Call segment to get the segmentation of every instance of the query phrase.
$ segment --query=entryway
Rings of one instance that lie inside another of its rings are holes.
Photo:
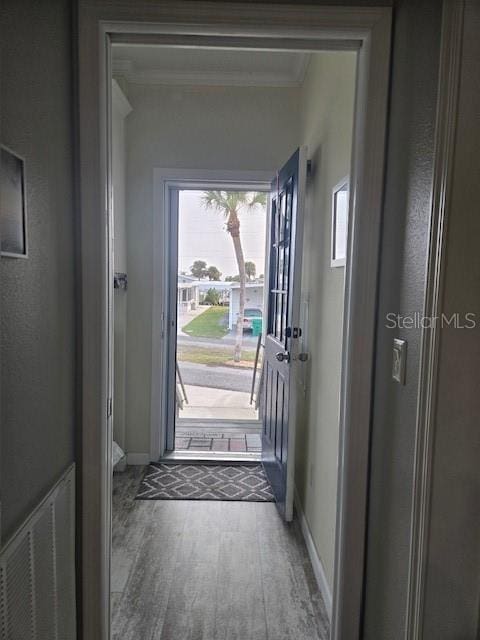
[[[274,97],[302,99],[301,111],[292,100],[288,116],[297,144],[302,141],[311,144],[311,158],[305,145],[291,149],[290,144],[280,143],[277,162],[271,170],[193,169],[153,169],[153,261],[149,263],[139,242],[143,229],[137,225],[141,203],[128,205],[126,230],[128,285],[127,306],[132,308],[126,330],[131,334],[149,294],[134,278],[144,274],[141,264],[153,268],[151,427],[160,447],[152,453],[135,492],[124,496],[130,512],[143,515],[154,528],[157,519],[175,507],[158,506],[166,502],[193,502],[192,513],[204,509],[221,516],[233,509],[249,514],[247,503],[258,500],[254,513],[276,513],[278,531],[294,519],[294,494],[300,514],[305,503],[302,535],[311,542],[309,553],[316,566],[317,587],[325,611],[331,599],[332,562],[324,568],[314,544],[326,558],[333,552],[333,541],[321,543],[322,528],[327,529],[327,523],[313,524],[314,512],[310,504],[316,492],[326,492],[318,507],[327,514],[335,503],[335,466],[328,470],[328,461],[338,457],[340,382],[348,209],[348,197],[331,207],[338,197],[334,189],[341,181],[342,195],[348,194],[355,80],[355,54],[311,54],[293,93],[288,87],[276,88]],[[179,90],[162,88],[160,95],[148,85],[138,90],[132,79],[124,81],[120,73],[115,79],[118,90],[123,85],[133,108],[127,119],[127,200],[150,184],[134,177],[149,151],[142,132],[154,135],[164,120],[145,126],[151,98],[159,99],[165,118],[169,99],[176,99]],[[330,116],[330,104],[322,105],[327,130],[340,129],[341,137],[324,141],[320,163],[316,125],[311,129],[303,121],[315,100],[318,86],[332,91],[340,72],[347,88],[338,99],[340,115]],[[222,95],[201,84],[192,98],[190,86],[180,99],[197,103],[197,119],[183,121],[175,133],[180,138],[189,126],[187,145],[192,155],[197,151],[196,127],[203,127],[202,102],[208,96],[213,113],[222,110]],[[266,128],[275,111],[270,104],[273,89],[254,88],[267,98],[268,109],[256,113],[256,98],[244,87],[232,89],[227,79],[221,93],[233,94]],[[138,582],[140,567],[134,558],[121,572],[126,584],[114,605],[114,620],[133,596],[128,590]],[[162,65],[165,51],[153,46],[140,50],[114,46],[114,59],[131,54],[139,64],[145,57]],[[236,106],[229,114],[228,129],[210,128],[220,150],[228,151],[236,123]],[[252,162],[265,145],[284,132],[277,123],[261,144],[251,142],[245,146],[243,162]],[[261,548],[268,538],[250,517],[245,526]],[[311,396],[309,376],[323,376],[317,394],[323,398],[320,408]],[[301,623],[301,637],[323,639],[316,624]],[[300,439],[308,433],[325,442],[311,454]],[[131,378],[142,336],[138,337],[126,363]],[[113,559],[115,573],[129,557],[121,547]],[[171,632],[167,609],[158,621],[166,639]],[[218,53],[208,52],[202,65],[224,65]],[[300,597],[285,614],[296,619],[304,606]],[[324,336],[317,335],[316,324],[334,323]],[[212,507],[211,502],[240,502],[237,507]],[[137,545],[138,561],[144,563],[142,544],[133,535]],[[258,53],[249,56],[248,64],[255,73]],[[194,537],[199,534],[195,518],[187,530]],[[127,477],[132,463],[140,462],[127,451]],[[192,53],[181,52],[180,59],[193,65]],[[246,64],[241,56],[230,54],[231,64]],[[330,233],[338,262],[331,264]],[[299,472],[295,472],[296,446],[300,443]],[[135,422],[126,425],[132,437],[139,428]],[[127,412],[133,401],[127,384]],[[189,603],[188,616],[194,615],[195,603]],[[305,480],[299,475],[306,465],[309,473]],[[144,370],[138,370],[139,382],[145,381]],[[291,530],[300,532],[299,517]],[[329,348],[329,370],[323,357]],[[247,136],[250,128],[246,121],[242,128]],[[328,393],[324,375],[330,376]],[[306,234],[303,220],[308,213]],[[234,573],[227,578],[235,585]],[[240,615],[235,624],[244,624]]]
[[[82,473],[82,496],[93,512],[84,521],[83,537],[91,554],[84,553],[84,628],[87,636],[100,637],[110,626],[108,611],[109,487],[112,420],[112,272],[105,283],[105,272],[113,267],[111,136],[109,106],[112,47],[133,47],[139,55],[138,61],[123,61],[117,68],[119,89],[127,91],[131,107],[128,144],[127,251],[136,258],[128,261],[126,377],[125,392],[125,448],[130,466],[154,459],[165,449],[163,411],[165,381],[161,375],[170,359],[157,346],[174,327],[161,311],[167,287],[161,246],[171,231],[165,229],[166,191],[156,175],[194,168],[265,171],[272,182],[270,238],[275,246],[273,266],[269,271],[268,329],[264,342],[269,369],[264,387],[267,400],[262,423],[264,461],[284,519],[292,519],[294,487],[298,490],[298,520],[289,530],[300,524],[317,583],[333,621],[334,638],[355,637],[342,628],[357,628],[361,597],[365,493],[373,354],[372,344],[375,309],[388,66],[390,12],[382,9],[362,11],[303,6],[299,16],[278,6],[271,12],[257,6],[217,4],[214,15],[206,5],[201,16],[175,6],[154,5],[147,17],[128,5],[120,18],[112,7],[101,14],[92,6],[82,18],[80,57],[82,232],[84,351],[83,371],[84,455],[89,473]],[[179,530],[174,527],[167,536],[157,533],[178,520],[175,501],[162,500],[139,504],[131,493],[126,507],[143,533],[133,535],[135,572],[126,571],[129,593],[152,572],[161,580],[162,568],[154,565],[155,554],[140,554],[143,542],[168,544],[180,573],[183,558],[174,553]],[[349,242],[343,271],[330,272],[330,234],[336,213],[331,187],[350,173]],[[190,613],[213,574],[196,588],[194,577],[200,561],[188,563],[178,586],[150,584],[150,602],[153,606],[167,595],[160,633],[169,638],[168,611],[170,595],[193,589],[190,599],[172,598],[185,604],[177,623],[190,624]],[[262,538],[261,529],[254,529],[263,554],[271,554],[267,562],[268,588],[289,586],[288,576],[273,576],[268,571],[285,561],[276,551],[275,540],[285,526],[273,505],[261,505],[275,513],[275,525]],[[296,236],[293,212],[301,196],[298,188],[307,172],[306,156],[293,151],[307,140],[312,140],[308,229]],[[295,246],[294,258],[307,257],[306,292],[294,287],[295,305],[288,304],[290,249]],[[314,370],[290,380],[289,365],[305,363],[307,350],[299,347],[310,339],[323,345],[326,357],[316,357]],[[168,62],[165,69],[154,69],[150,55],[157,46],[166,54],[180,52],[189,59],[187,73]],[[288,430],[290,406],[303,407],[302,429],[293,442]],[[221,68],[219,85],[196,67],[212,54]],[[280,615],[302,616],[306,610],[298,597],[286,606],[279,597]],[[251,73],[251,60],[260,56],[265,64],[282,59],[281,67]],[[227,66],[241,53],[241,83],[232,80]],[[139,599],[122,597],[115,607],[115,617]],[[336,305],[323,304],[322,296],[334,282]],[[299,624],[289,637],[312,637],[308,625]],[[226,589],[235,587],[237,574],[230,567]],[[290,572],[295,578],[303,565],[298,555]],[[142,529],[147,508],[156,521]],[[336,311],[325,325],[318,313]],[[107,203],[107,225],[97,209]],[[191,538],[201,535],[202,523],[197,521]],[[127,623],[123,635],[139,636]],[[295,457],[301,461],[298,474],[292,473]],[[319,459],[332,448],[336,450],[319,465]],[[336,432],[328,439],[328,425],[334,425]],[[290,74],[309,79],[305,86]],[[98,27],[106,40],[99,47]],[[99,450],[90,450],[99,437]],[[106,406],[105,424],[99,419]],[[342,154],[335,161],[332,149]],[[314,257],[323,256],[316,268]],[[195,636],[197,627],[186,635]]]

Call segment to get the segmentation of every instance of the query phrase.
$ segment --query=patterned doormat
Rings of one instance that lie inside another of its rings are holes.
[[[215,500],[265,502],[274,502],[274,497],[262,464],[237,464],[233,465],[213,464],[173,464],[151,463],[148,467],[137,494],[136,499],[143,500]]]

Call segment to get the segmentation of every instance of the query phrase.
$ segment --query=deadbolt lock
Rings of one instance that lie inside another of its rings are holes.
[[[302,333],[302,329],[299,327],[287,327],[286,332],[286,337],[289,338],[297,339],[301,337]]]

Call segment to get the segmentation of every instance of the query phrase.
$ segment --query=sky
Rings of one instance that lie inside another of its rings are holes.
[[[216,266],[222,274],[221,279],[238,274],[238,269],[231,237],[225,229],[225,219],[220,212],[205,209],[202,203],[202,191],[180,191],[179,198],[179,272],[190,273],[190,267],[195,260],[204,260],[208,266]],[[266,210],[257,206],[254,211],[243,210],[240,214],[240,235],[246,261],[251,261],[255,263],[257,276],[264,273]]]

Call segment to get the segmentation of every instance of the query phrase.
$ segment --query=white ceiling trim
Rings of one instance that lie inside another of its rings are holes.
[[[299,87],[303,82],[310,57],[309,53],[299,55],[298,63],[294,69],[282,71],[201,71],[192,72],[180,70],[172,71],[156,69],[142,70],[136,69],[132,60],[122,59],[113,60],[113,74],[124,78],[129,84],[150,85],[182,85],[235,86],[243,86],[252,87],[256,86],[279,87]]]

